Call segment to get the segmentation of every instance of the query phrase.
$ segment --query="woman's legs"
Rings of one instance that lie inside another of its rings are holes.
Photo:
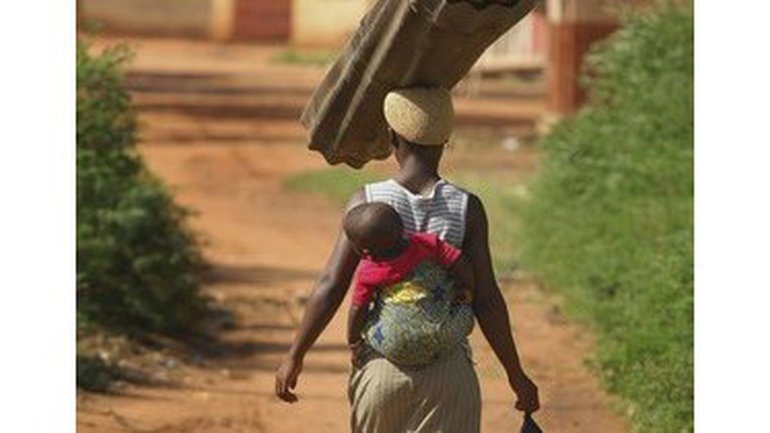
[[[479,383],[473,364],[462,347],[457,349],[453,353],[429,368],[419,371],[414,377],[414,388],[418,405],[408,430],[409,433],[478,433],[480,429],[480,418],[481,404]]]
[[[388,360],[382,357],[377,357],[367,361],[359,368],[354,368],[349,382],[349,399],[351,407],[351,432],[356,433],[406,433],[407,423],[413,411],[412,397],[413,393],[412,378],[400,370]]]
[[[351,407],[351,427],[353,433],[478,433],[480,429],[480,390],[477,376],[472,363],[462,346],[442,360],[418,370],[402,370],[384,358],[377,357],[368,361],[360,368],[354,370],[351,376],[349,391]]]

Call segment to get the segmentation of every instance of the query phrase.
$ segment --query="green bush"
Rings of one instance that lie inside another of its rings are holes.
[[[588,60],[590,103],[571,120],[557,126],[541,143],[544,154],[539,175],[524,220],[523,264],[546,283],[564,293],[571,311],[594,326],[599,337],[595,362],[610,390],[626,397],[635,429],[646,432],[677,432],[693,430],[693,9],[669,7],[630,17],[624,27],[592,53]]]
[[[97,55],[91,55],[88,43],[78,42],[77,56],[77,278],[78,326],[83,327],[92,326],[132,334],[155,332],[176,334],[191,331],[205,309],[205,302],[199,294],[199,272],[201,261],[194,238],[184,226],[185,210],[175,204],[163,185],[147,171],[142,160],[133,148],[136,124],[129,97],[123,87],[123,65],[129,56],[128,50],[121,47],[110,48]]]
[[[100,55],[90,55],[91,47],[86,41],[78,41],[77,48],[77,149],[89,149],[99,151],[130,148],[134,143],[136,124],[135,115],[131,107],[130,97],[123,87],[124,77],[123,66],[131,57],[131,51],[124,45],[118,45],[108,48]]]
[[[97,392],[105,392],[109,391],[113,382],[125,378],[122,370],[115,366],[110,364],[95,356],[89,356],[77,355],[76,362],[76,377],[77,387],[87,390]]]

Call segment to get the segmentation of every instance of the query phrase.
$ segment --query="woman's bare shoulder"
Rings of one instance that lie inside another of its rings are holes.
[[[483,203],[479,197],[476,194],[468,192],[467,213],[467,218],[469,221],[473,219],[478,222],[486,221],[486,214]]]
[[[483,203],[479,197],[473,193],[469,193],[466,212],[466,233],[464,245],[466,247],[472,242],[478,239],[483,239],[486,237],[487,229],[487,218]]]

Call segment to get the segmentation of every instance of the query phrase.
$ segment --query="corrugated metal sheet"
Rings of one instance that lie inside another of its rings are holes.
[[[301,117],[301,122],[308,130],[310,148],[320,152],[330,164],[345,163],[358,169],[371,159],[384,159],[390,154],[386,126],[381,107],[386,93],[394,88],[418,85],[441,86],[450,89],[463,77],[486,49],[533,8],[537,0],[378,0],[363,18],[358,29],[319,85]]]

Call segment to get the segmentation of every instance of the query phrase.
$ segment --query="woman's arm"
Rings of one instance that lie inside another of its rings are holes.
[[[518,398],[516,409],[533,412],[539,408],[539,400],[537,388],[524,372],[519,359],[511,331],[507,306],[495,278],[489,249],[487,216],[480,200],[474,195],[470,195],[467,211],[466,233],[463,250],[473,262],[475,291],[473,299],[473,308],[483,334],[491,346],[506,372],[511,386]]]
[[[337,242],[324,270],[322,275],[316,284],[308,300],[306,309],[302,320],[289,352],[278,368],[276,375],[275,393],[281,399],[288,402],[296,402],[298,397],[291,391],[296,385],[297,379],[301,371],[304,356],[333,317],[343,300],[359,261],[359,257],[354,251],[343,230],[340,230]],[[359,190],[349,201],[346,210],[364,202],[365,198],[363,190]]]

